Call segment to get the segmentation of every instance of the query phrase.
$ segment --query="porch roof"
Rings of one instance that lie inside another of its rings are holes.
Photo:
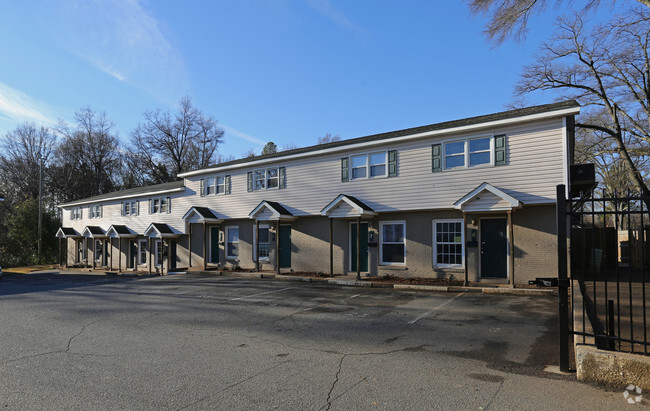
[[[505,211],[523,207],[523,203],[519,200],[496,187],[486,182],[484,182],[473,190],[454,203],[454,207],[464,212],[482,212]]]
[[[81,234],[77,232],[74,228],[68,227],[60,227],[56,234],[57,239],[58,238],[77,238],[81,237]]]
[[[201,207],[193,206],[188,210],[182,218],[186,222],[190,221],[194,222],[212,222],[219,223],[223,222],[223,219],[219,219],[209,208],[205,207]]]
[[[155,238],[177,238],[180,234],[173,230],[169,225],[162,223],[151,223],[148,228],[144,231],[144,235],[148,237]]]
[[[137,233],[131,230],[125,225],[111,225],[107,231],[106,235],[110,237],[123,238],[132,238],[137,236]]]
[[[249,214],[249,218],[261,221],[291,221],[297,218],[281,204],[277,202],[264,200]]]
[[[321,215],[334,218],[368,217],[376,216],[376,213],[373,209],[363,202],[355,197],[344,194],[339,194],[337,197],[321,210]]]
[[[82,236],[87,237],[95,238],[102,237],[107,237],[106,233],[101,227],[97,226],[86,226],[82,232]]]

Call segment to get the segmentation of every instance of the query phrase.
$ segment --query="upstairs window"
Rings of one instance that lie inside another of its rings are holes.
[[[216,192],[215,185],[215,179],[214,177],[210,177],[206,179],[206,195],[216,194],[214,193]]]
[[[216,176],[215,179],[216,188],[215,191],[216,194],[224,194],[225,192],[225,176]]]
[[[489,136],[472,138],[435,144],[432,145],[432,172],[439,172],[445,170],[486,166],[501,166],[506,165],[507,161],[506,156],[506,135],[498,135],[493,137]]]
[[[209,177],[200,180],[200,185],[199,192],[200,196],[204,196],[217,194],[230,194],[230,175],[224,175],[220,176]]]
[[[266,189],[282,189],[286,188],[286,167],[270,167],[263,169],[257,169],[247,173],[247,191],[249,192]]]
[[[138,215],[139,213],[139,201],[132,201],[128,202],[128,201],[122,203],[122,215]]]
[[[171,213],[171,197],[160,197],[158,198],[149,199],[149,214],[164,213]]]
[[[102,217],[102,205],[91,205],[89,208],[89,218],[98,218]]]
[[[350,156],[341,159],[341,181],[346,182],[351,180],[386,177],[395,177],[398,175],[397,170],[397,150],[391,150]]]
[[[80,207],[76,207],[71,210],[71,220],[78,220],[82,218],[82,208]]]

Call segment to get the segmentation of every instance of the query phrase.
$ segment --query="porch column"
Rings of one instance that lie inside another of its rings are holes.
[[[204,270],[207,270],[207,226],[204,220],[203,225],[203,266]]]
[[[58,260],[59,266],[63,265],[61,263],[62,260],[61,257],[62,243],[61,238],[59,238],[58,245]]]
[[[256,271],[260,271],[259,256],[259,222],[257,219],[255,223],[256,230],[255,233],[255,243],[254,245],[256,253],[255,254],[256,256],[255,261],[256,267]]]
[[[357,281],[361,280],[360,271],[360,240],[361,236],[360,234],[361,230],[360,227],[361,221],[361,217],[360,215],[357,219],[357,228],[356,249],[356,260],[357,274],[357,278],[356,276]]]
[[[153,257],[152,248],[152,239],[150,236],[148,240],[149,248],[149,268],[149,275],[153,274],[152,273],[152,255]]]
[[[90,252],[88,244],[88,237],[86,237],[85,240],[85,258],[86,262],[85,263],[85,267],[88,268],[89,266],[89,262],[87,261],[90,255]]]
[[[188,225],[188,230],[189,234],[188,241],[189,259],[188,264],[189,267],[192,267],[192,241],[191,243],[192,235],[192,225],[190,222]]]
[[[112,238],[113,237],[109,238],[110,250],[110,264],[109,271],[112,271],[113,269],[113,243]]]
[[[167,274],[169,274],[171,267],[171,246],[172,240],[169,240],[167,246]]]
[[[121,243],[121,239],[122,238],[118,237],[118,272],[121,272],[121,266],[122,268],[121,259],[122,254]]]
[[[96,269],[96,241],[93,237],[92,242],[93,247],[92,260],[93,264],[92,265],[93,270]]]
[[[280,262],[279,264],[280,258],[280,233],[279,229],[280,225],[279,219],[276,223],[276,246],[275,255],[276,271],[279,276],[280,272]]]
[[[467,242],[467,241],[464,242],[466,243],[462,245],[464,252],[464,286],[468,286],[468,251],[466,246]],[[467,229],[467,213],[463,212],[463,230],[464,236],[462,237],[466,239]]]
[[[329,262],[330,276],[333,276],[333,218],[329,218]]]
[[[509,248],[509,269],[510,287],[514,289],[514,244],[513,231],[514,233],[512,222],[512,210],[508,210],[507,213],[508,220],[507,221],[508,226]]]

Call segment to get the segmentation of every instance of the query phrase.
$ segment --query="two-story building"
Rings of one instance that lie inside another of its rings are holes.
[[[555,276],[555,185],[567,183],[574,142],[574,117],[580,109],[574,100],[412,128],[232,161],[178,175],[180,181],[100,195],[61,205],[64,225],[57,234],[65,246],[65,264],[163,273],[175,269],[206,269],[217,267],[342,274],[357,273],[411,277],[453,278],[480,281],[524,283],[536,277]]]

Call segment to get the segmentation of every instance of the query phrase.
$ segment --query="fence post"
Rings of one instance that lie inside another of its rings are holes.
[[[564,185],[556,185],[556,193],[557,203],[556,203],[558,255],[558,286],[559,320],[559,350],[560,370],[564,372],[569,372],[569,345],[568,336],[569,332],[568,315],[568,289],[569,283],[567,275],[567,226],[566,193]]]

